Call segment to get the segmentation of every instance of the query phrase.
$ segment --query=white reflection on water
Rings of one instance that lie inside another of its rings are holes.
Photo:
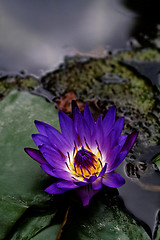
[[[41,75],[48,71],[52,70],[58,66],[63,60],[64,56],[70,54],[70,50],[67,46],[83,51],[88,51],[101,45],[116,48],[124,47],[127,40],[130,36],[131,29],[134,23],[135,17],[134,15],[123,7],[118,0],[83,0],[79,1],[71,0],[67,1],[61,0],[45,0],[47,1],[40,0],[34,1],[30,0],[26,1],[20,0],[0,0],[0,71],[5,72],[13,72],[25,70],[32,74]]]

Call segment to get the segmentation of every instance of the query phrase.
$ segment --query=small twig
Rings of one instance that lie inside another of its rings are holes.
[[[68,219],[68,215],[70,208],[69,206],[68,208],[65,215],[64,220],[57,235],[56,240],[60,240],[62,235],[63,231]]]

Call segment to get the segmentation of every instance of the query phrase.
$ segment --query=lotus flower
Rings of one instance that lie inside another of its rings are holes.
[[[115,188],[121,187],[126,182],[119,174],[114,171],[124,159],[133,145],[137,136],[137,131],[129,135],[121,135],[124,123],[124,117],[121,117],[115,122],[116,107],[112,106],[104,118],[100,115],[95,124],[95,122],[87,104],[84,109],[84,115],[81,114],[75,102],[74,101],[72,109],[73,120],[63,112],[59,110],[59,120],[61,131],[61,133],[53,127],[43,122],[35,120],[35,124],[40,134],[33,134],[32,137],[39,150],[29,148],[25,148],[25,150],[30,157],[39,162],[42,169],[48,174],[58,179],[44,191],[50,194],[60,194],[74,189],[80,197],[84,206],[88,205],[90,200],[102,187],[104,185],[108,187]]]

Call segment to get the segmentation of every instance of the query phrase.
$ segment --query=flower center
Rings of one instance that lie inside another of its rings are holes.
[[[69,154],[68,156],[69,160],[69,164],[68,166],[70,170],[76,179],[81,181],[82,180],[86,179],[84,178],[89,178],[92,176],[98,176],[98,175],[102,169],[102,156],[100,151],[98,148],[96,155],[92,152],[90,148],[86,147],[88,148],[86,149],[82,146],[79,150],[76,148],[73,153],[73,158],[71,159]]]
[[[94,164],[97,163],[96,158],[96,157],[92,152],[88,151],[82,147],[81,150],[77,151],[76,155],[74,159],[74,164],[75,170],[79,168],[80,168],[82,173],[84,169],[85,169],[89,171],[89,169],[93,167],[95,170],[95,168]]]

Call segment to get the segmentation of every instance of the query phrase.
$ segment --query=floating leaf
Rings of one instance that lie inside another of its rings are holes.
[[[63,195],[58,208],[54,203],[54,198],[50,195],[45,193],[44,189],[54,180],[43,172],[37,163],[28,157],[24,152],[23,147],[35,147],[30,136],[34,132],[36,132],[33,122],[36,119],[46,122],[58,128],[57,110],[43,99],[39,97],[31,95],[25,92],[20,92],[14,91],[0,103],[0,109],[1,113],[0,118],[0,182],[0,213],[1,217],[0,222],[0,239],[15,239],[28,240],[55,239],[62,225],[60,225],[64,219],[64,215],[57,221],[54,220],[55,212],[59,217],[59,210],[63,209],[61,215],[64,209],[64,205],[68,204]],[[116,240],[121,239],[136,239],[145,240],[150,239],[144,229],[135,222],[132,218],[115,206],[109,206],[99,200],[93,199],[91,205],[86,208],[81,208],[77,203],[76,207],[72,206],[71,209],[76,209],[76,211],[72,210],[69,214],[67,221],[63,229],[62,239],[78,239],[82,240],[91,239],[97,240],[102,239]]]
[[[129,240],[133,239],[144,240],[150,239],[144,229],[140,226],[138,226],[136,222],[127,214],[122,211],[116,206],[108,206],[100,201],[95,204],[92,204],[89,208],[78,211],[76,216],[72,217],[72,222],[70,219],[70,223],[68,227],[68,231],[64,234],[63,233],[64,240],[70,239],[87,240],[101,240],[99,239],[115,240],[122,239]]]
[[[39,231],[40,231],[49,225],[50,225],[51,221],[53,218],[55,214],[53,214],[50,212],[44,213],[46,212],[34,212],[34,210],[32,210],[22,221],[16,230],[11,239],[13,240],[22,239],[30,240],[33,237],[39,233]]]
[[[0,150],[1,148],[0,155],[0,197],[1,204],[0,211],[0,239],[4,239],[16,222],[30,206],[39,206],[46,205],[46,202],[51,199],[51,195],[45,193],[44,190],[53,179],[43,172],[36,162],[35,162],[28,157],[24,151],[24,147],[28,146],[30,147],[35,146],[31,138],[31,134],[36,131],[33,121],[36,119],[47,122],[52,125],[56,126],[58,128],[57,110],[43,99],[39,97],[31,95],[26,92],[22,92],[12,91],[0,104]]]
[[[155,240],[159,240],[160,238],[160,224],[158,227],[157,234]]]
[[[154,163],[155,163],[159,170],[160,170],[160,154],[156,156],[152,161]]]
[[[37,235],[31,239],[34,240],[45,240],[43,239],[52,240],[56,240],[56,237],[58,233],[60,227],[59,224],[57,224],[52,226],[51,226],[45,229]]]

